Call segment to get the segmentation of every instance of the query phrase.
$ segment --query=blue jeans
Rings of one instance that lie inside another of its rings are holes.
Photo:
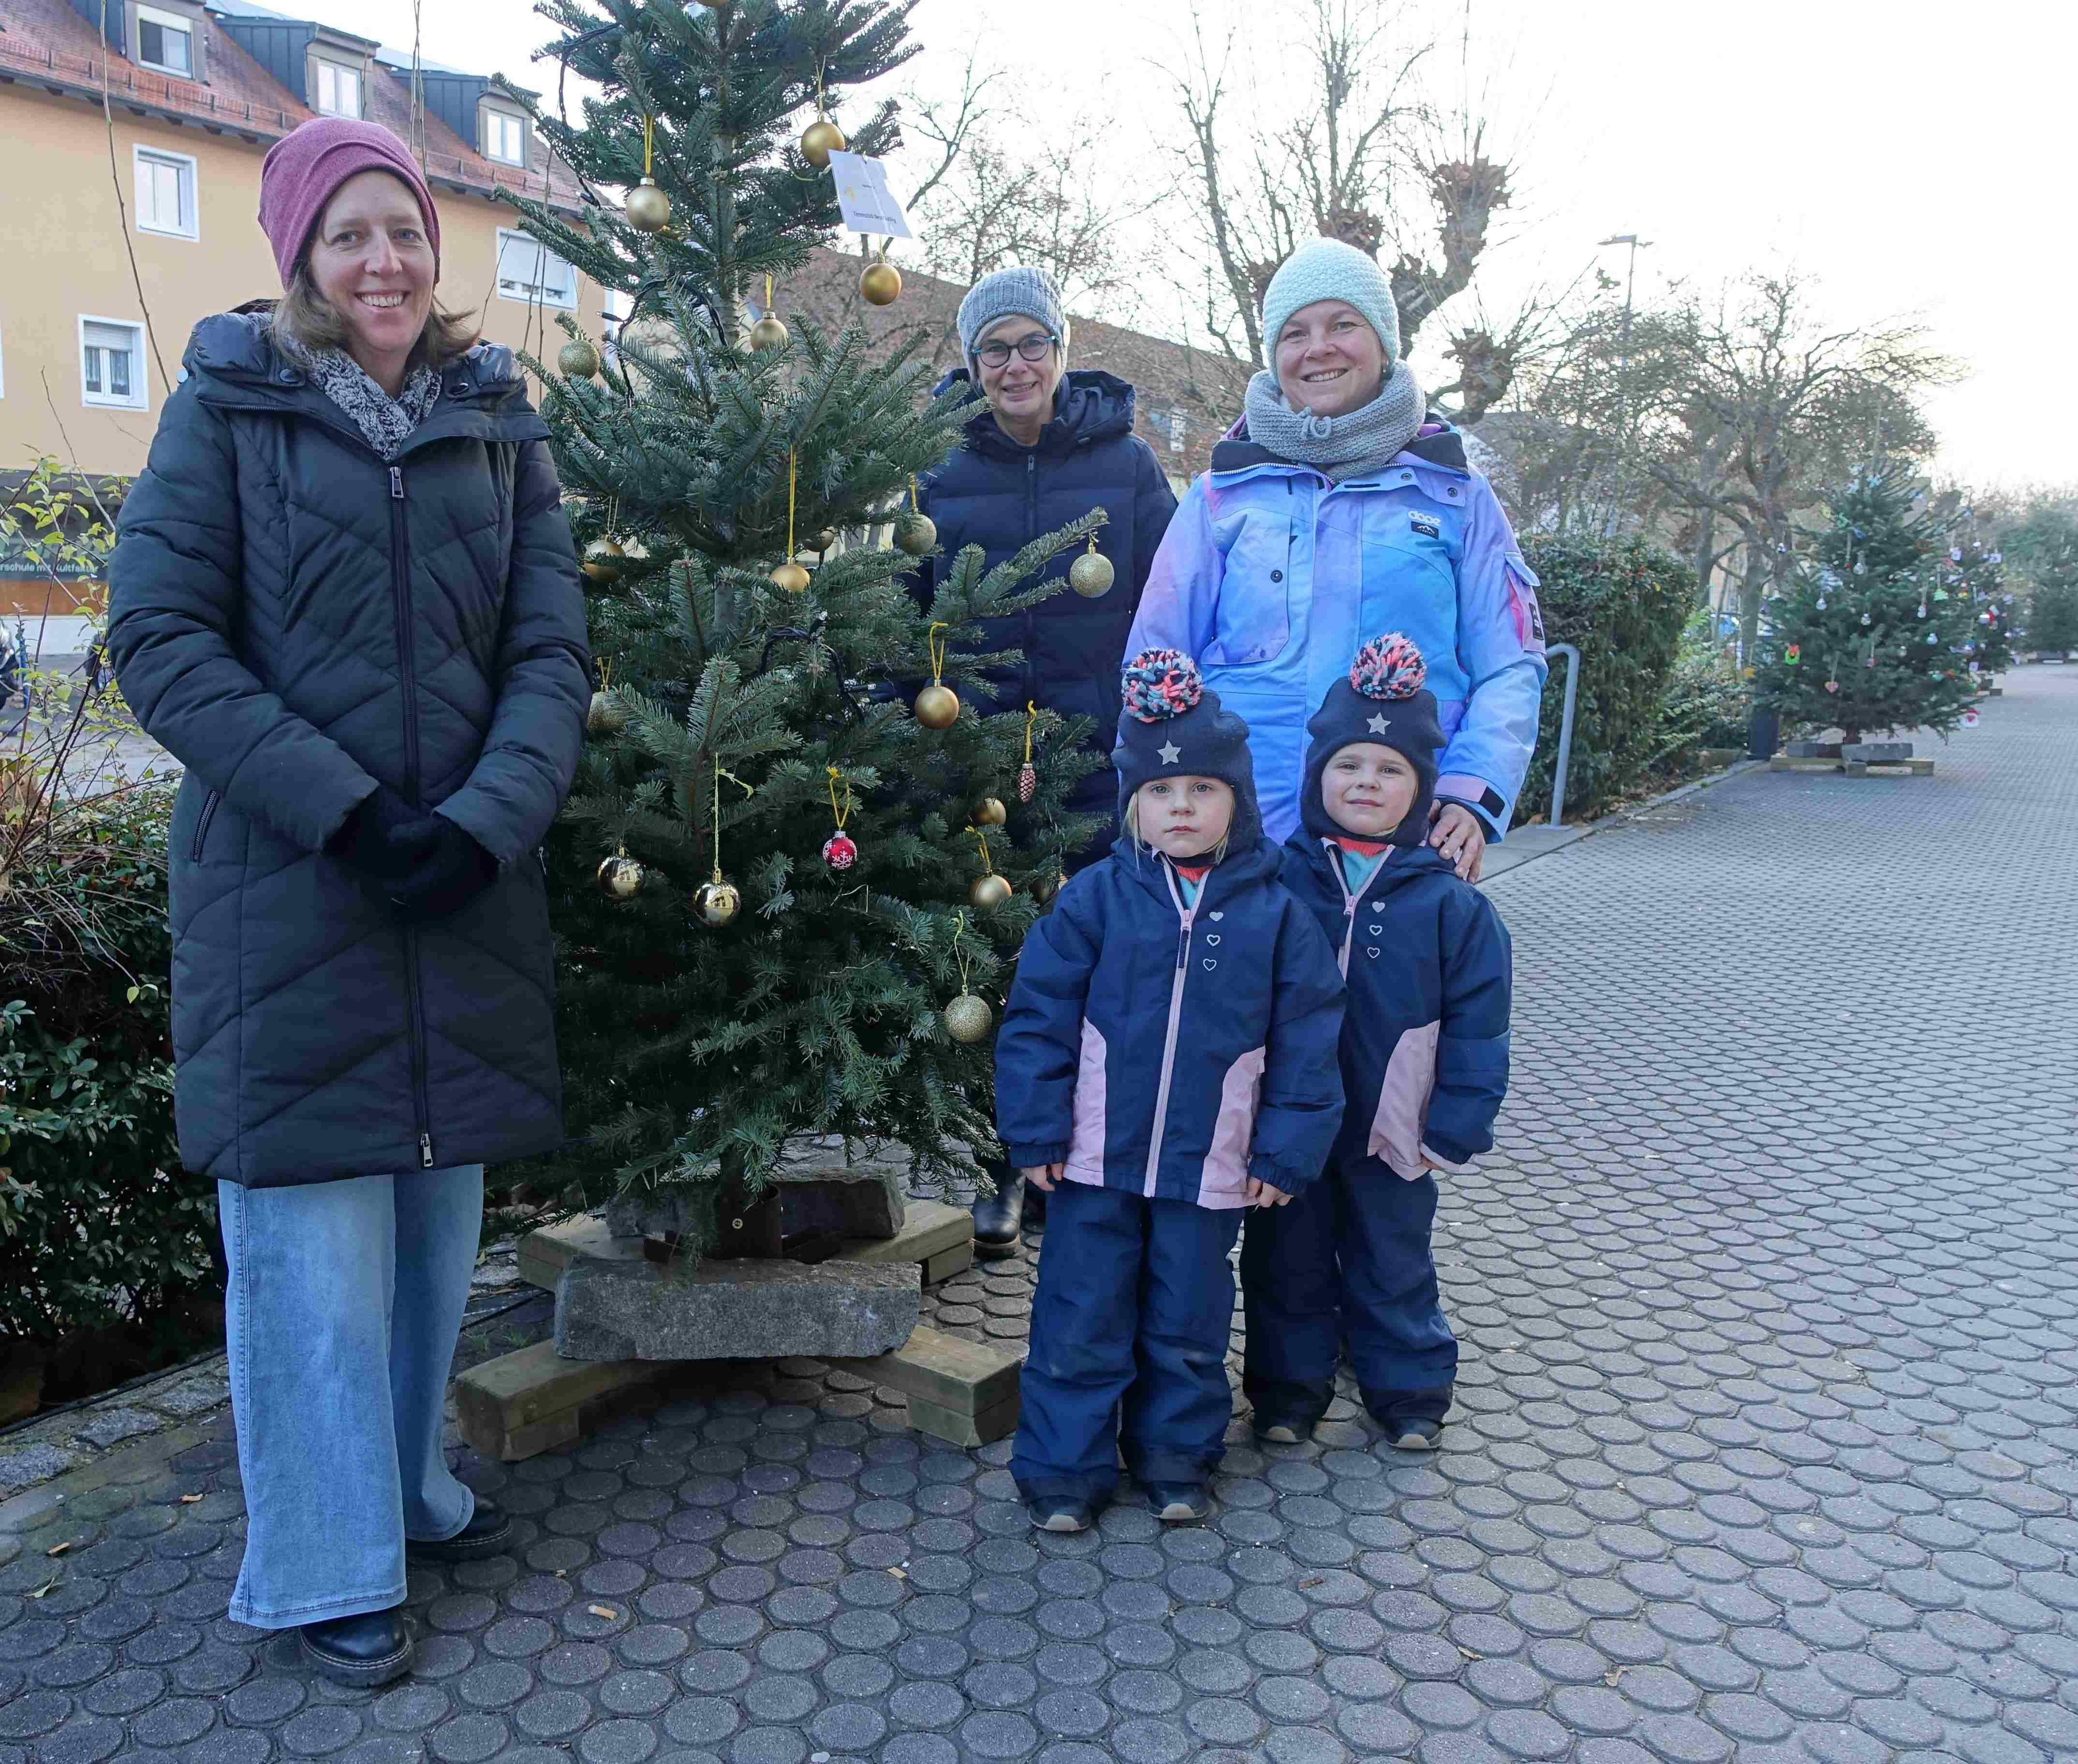
[[[398,1176],[375,1175],[300,1186],[252,1189],[220,1182],[218,1192],[228,1267],[226,1321],[232,1391],[248,1524],[245,1555],[227,1614],[247,1625],[273,1630],[394,1607],[406,1597],[405,1541],[449,1538],[474,1517],[474,1495],[449,1471],[442,1445],[444,1395],[480,1239],[483,1166],[473,1164]]]
[[[1233,1319],[1234,1284],[1228,1258],[1239,1228],[1240,1210],[1217,1210],[1062,1180],[1049,1197],[1011,1471],[1025,1495],[1104,1500],[1114,1489],[1119,1455],[1141,1483],[1202,1483],[1219,1462],[1233,1406],[1225,1362]]]
[[[1408,1182],[1376,1158],[1331,1159],[1321,1178],[1285,1207],[1251,1211],[1242,1244],[1241,1269],[1246,1320],[1244,1387],[1260,1424],[1317,1423],[1330,1403],[1341,1336],[1345,1336],[1365,1403],[1380,1417],[1442,1419],[1449,1407],[1458,1358],[1457,1346],[1442,1308],[1431,1239],[1438,1190],[1433,1174]]]

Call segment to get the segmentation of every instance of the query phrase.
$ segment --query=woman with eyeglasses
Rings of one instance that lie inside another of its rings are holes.
[[[1120,665],[1144,586],[1176,504],[1152,449],[1133,432],[1135,388],[1108,373],[1066,369],[1070,323],[1056,281],[1042,268],[1016,266],[982,277],[963,298],[956,319],[966,366],[945,377],[939,392],[970,385],[987,400],[987,410],[967,423],[962,448],[919,482],[918,507],[936,523],[939,550],[912,578],[915,597],[928,607],[941,573],[966,546],[980,545],[991,569],[1033,540],[1100,507],[1109,515],[1096,542],[1115,572],[1112,589],[1094,599],[1063,590],[1024,612],[982,622],[981,651],[1016,648],[1025,657],[1020,669],[990,682],[994,702],[978,709],[1022,709],[1029,701],[1063,715],[1093,718],[1090,749],[1106,762],[1070,793],[1070,810],[1105,817],[1105,831],[1069,864],[1071,871],[1104,855],[1116,836],[1116,780],[1108,753],[1120,711]],[[1006,1169],[997,1172],[997,1193],[975,1203],[976,1252],[983,1257],[1012,1254],[1021,1242],[1022,1181]],[[1074,553],[1054,558],[1039,579],[1066,575]]]

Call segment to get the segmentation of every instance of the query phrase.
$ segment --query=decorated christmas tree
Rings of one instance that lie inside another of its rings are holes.
[[[2034,586],[2030,597],[2026,639],[2029,646],[2045,654],[2060,655],[2078,648],[2078,544],[2063,539],[2038,554],[2029,567]]]
[[[1963,529],[1951,535],[1946,563],[1941,566],[1941,586],[1959,600],[1972,628],[1963,649],[1967,672],[1980,688],[1990,686],[1995,676],[2011,667],[2013,658],[2011,633],[2015,597],[2006,584],[2002,553],[1975,532],[1969,523],[1970,510],[1964,509]]]
[[[1944,734],[1955,728],[1975,692],[1965,652],[1975,628],[1968,600],[1942,578],[1948,548],[1946,525],[1938,517],[1917,511],[1910,469],[1886,463],[1867,469],[1831,498],[1828,525],[1806,533],[1801,565],[1786,592],[1767,605],[1757,694],[1792,722],[1841,728],[1848,741],[1896,729],[1926,727]]]
[[[952,561],[927,615],[913,605],[904,578],[935,542],[928,522],[900,512],[917,474],[948,454],[971,407],[928,394],[928,368],[903,352],[885,360],[784,311],[784,283],[840,223],[831,151],[879,152],[894,143],[892,115],[846,99],[908,58],[904,6],[823,0],[743,0],[709,7],[554,0],[543,10],[566,33],[553,51],[600,92],[569,126],[545,105],[536,124],[594,196],[586,228],[528,206],[529,229],[635,308],[611,348],[572,325],[545,377],[545,412],[585,557],[600,682],[578,780],[546,854],[560,963],[560,1036],[572,1146],[553,1173],[582,1178],[586,1191],[665,1190],[695,1249],[711,1245],[716,1200],[737,1207],[771,1178],[787,1140],[811,1133],[907,1145],[922,1170],[945,1174],[991,1142],[991,1024],[1021,936],[1095,826],[1062,811],[1066,789],[1088,770],[1074,728],[1046,713],[977,715],[968,681],[978,669],[1015,666],[1015,653],[973,655],[975,619],[1014,611],[1058,589],[1019,585],[1102,516],[1062,529],[986,577],[977,550]],[[862,278],[870,300],[899,298],[899,273],[876,258]]]

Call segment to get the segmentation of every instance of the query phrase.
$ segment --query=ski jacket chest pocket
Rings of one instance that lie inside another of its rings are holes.
[[[1457,564],[1450,517],[1396,503],[1368,514],[1362,533],[1362,598],[1358,630],[1372,632],[1409,624],[1409,606],[1455,605]]]

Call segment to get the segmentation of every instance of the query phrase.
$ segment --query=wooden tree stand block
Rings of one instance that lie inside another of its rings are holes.
[[[464,1441],[486,1457],[511,1462],[573,1445],[612,1415],[660,1396],[699,1370],[694,1363],[640,1360],[585,1362],[565,1359],[546,1341],[473,1367],[453,1382],[458,1418]],[[991,1443],[1012,1432],[1018,1420],[1019,1357],[1013,1350],[953,1337],[920,1324],[901,1349],[874,1357],[824,1362],[907,1395],[912,1427],[932,1437],[961,1447]]]
[[[1769,759],[1768,768],[1771,771],[1818,774],[1837,774],[1841,770],[1842,762],[1837,758],[1796,757],[1778,755]]]
[[[923,1284],[932,1285],[970,1267],[974,1257],[971,1212],[938,1201],[909,1202],[903,1228],[893,1238],[849,1241],[832,1260],[869,1264],[920,1263]],[[611,1263],[642,1261],[642,1239],[613,1237],[605,1220],[586,1215],[530,1232],[520,1244],[515,1259],[520,1277],[530,1283],[552,1291],[565,1267],[578,1257]]]
[[[1929,776],[1934,772],[1935,762],[1932,757],[1914,757],[1890,761],[1846,761],[1842,767],[1849,778],[1863,778],[1871,776]]]

